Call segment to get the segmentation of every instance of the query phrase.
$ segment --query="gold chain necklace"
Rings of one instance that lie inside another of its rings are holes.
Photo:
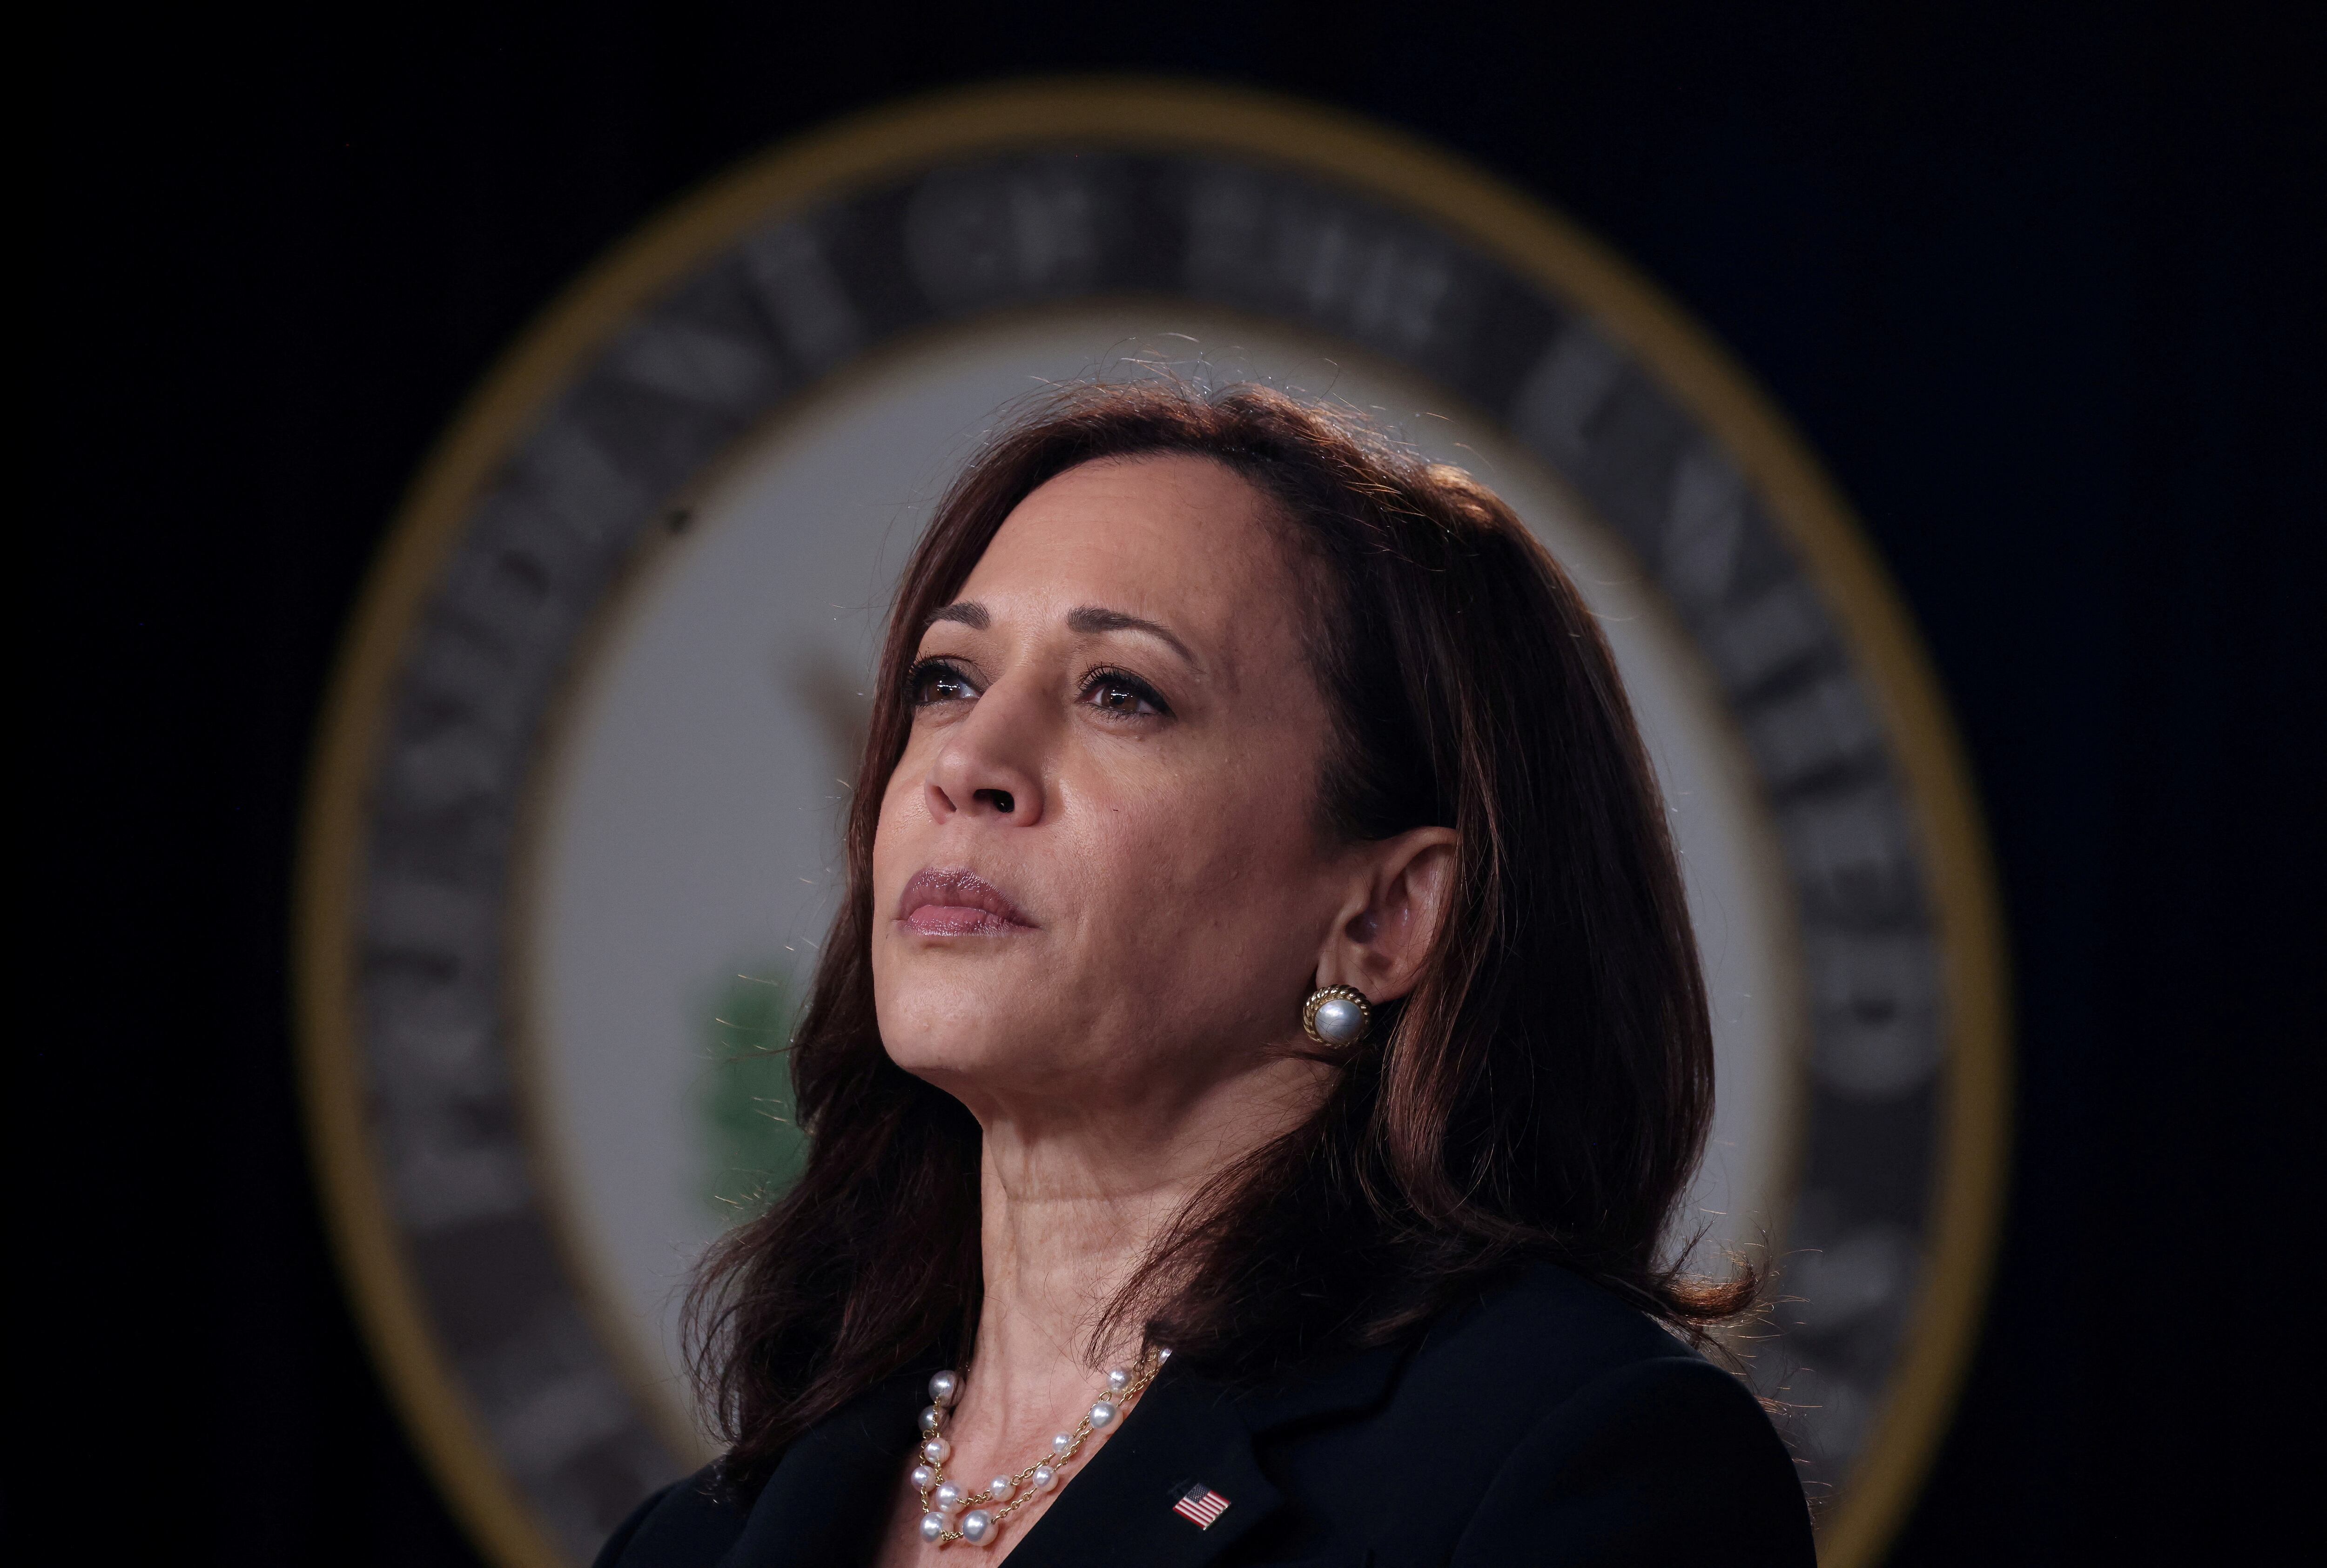
[[[1145,1357],[1135,1369],[1112,1369],[1106,1375],[1106,1389],[1072,1430],[1054,1435],[1050,1454],[1013,1475],[995,1475],[984,1490],[967,1494],[946,1478],[945,1467],[953,1449],[943,1430],[965,1383],[959,1372],[945,1370],[933,1375],[928,1388],[932,1403],[920,1413],[921,1438],[911,1478],[925,1511],[917,1527],[923,1541],[939,1546],[958,1541],[982,1546],[995,1543],[1005,1520],[1059,1483],[1063,1468],[1075,1459],[1091,1434],[1111,1428],[1153,1381],[1172,1353],[1166,1349]]]

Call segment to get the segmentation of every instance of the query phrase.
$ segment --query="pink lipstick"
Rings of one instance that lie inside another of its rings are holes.
[[[1035,924],[995,886],[975,873],[961,868],[924,868],[910,880],[901,899],[897,919],[918,934],[1003,936],[1036,929]]]

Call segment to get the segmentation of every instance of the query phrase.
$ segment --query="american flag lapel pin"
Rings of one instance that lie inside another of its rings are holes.
[[[1202,1529],[1207,1529],[1230,1507],[1230,1500],[1200,1481],[1191,1487],[1173,1506],[1173,1512],[1192,1521]]]

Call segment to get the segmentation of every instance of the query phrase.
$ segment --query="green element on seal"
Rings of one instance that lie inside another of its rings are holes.
[[[755,1215],[793,1183],[804,1164],[807,1144],[795,1117],[788,1053],[796,1016],[793,983],[780,964],[756,966],[756,973],[732,973],[721,989],[706,1036],[710,1066],[698,1083],[697,1105],[705,1160],[702,1199],[724,1224]]]

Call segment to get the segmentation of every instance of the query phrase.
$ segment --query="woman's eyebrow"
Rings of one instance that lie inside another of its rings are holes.
[[[1202,665],[1184,642],[1166,628],[1155,622],[1121,611],[1097,606],[1082,606],[1070,611],[1065,619],[1068,628],[1079,633],[1089,634],[1120,630],[1134,630],[1146,633],[1164,642],[1192,667],[1201,669]]]
[[[954,622],[963,624],[977,630],[989,630],[991,618],[988,611],[982,604],[973,602],[958,602],[939,609],[929,617],[926,625],[933,625],[941,622]]]

